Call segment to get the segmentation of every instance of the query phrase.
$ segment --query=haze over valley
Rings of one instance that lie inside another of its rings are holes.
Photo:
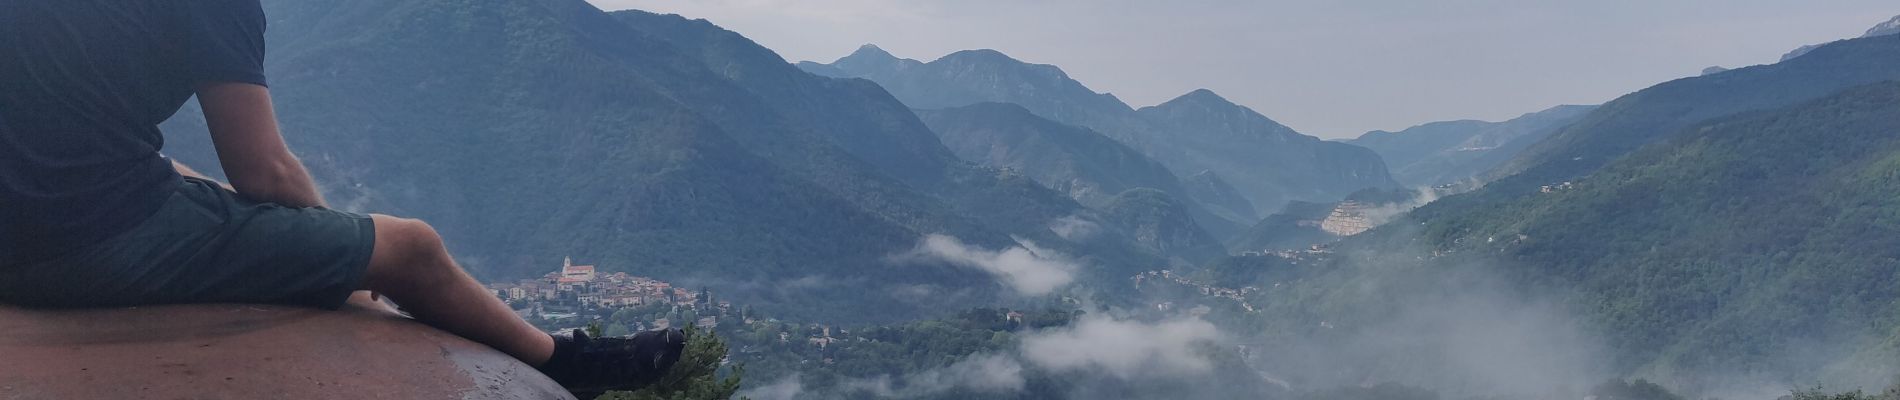
[[[1900,7],[1857,17],[1834,42],[1801,35],[1742,66],[1725,57],[1697,64],[1729,67],[1650,80],[1621,94],[1570,105],[1533,95],[1462,103],[1489,120],[1412,121],[1348,135],[1343,128],[1392,125],[1396,111],[1365,121],[1313,122],[1339,112],[1278,105],[1337,94],[1192,88],[1131,101],[1100,88],[1167,86],[1093,77],[1130,77],[1093,66],[1042,64],[1005,42],[935,54],[908,53],[864,43],[802,43],[798,49],[858,47],[840,58],[804,60],[760,44],[793,40],[749,37],[710,20],[572,0],[264,0],[270,19],[268,73],[287,140],[338,208],[410,215],[433,223],[463,264],[544,329],[595,326],[609,333],[692,324],[724,341],[720,376],[741,377],[740,387],[675,398],[827,399],[1661,399],[1900,398],[1888,389],[1900,375],[1900,34]],[[190,104],[165,126],[167,155],[209,171],[219,160]],[[576,263],[588,264],[586,285],[559,279]],[[1181,61],[1133,69],[1196,74]],[[1568,80],[1566,71],[1537,71],[1538,79]]]

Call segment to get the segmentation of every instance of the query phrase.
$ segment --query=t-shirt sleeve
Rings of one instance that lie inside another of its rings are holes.
[[[259,0],[184,0],[175,2],[183,7],[187,62],[189,78],[196,83],[213,82],[233,82],[266,85],[263,69],[265,50],[264,35],[267,23]]]

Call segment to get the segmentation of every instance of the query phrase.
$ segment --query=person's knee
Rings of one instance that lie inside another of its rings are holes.
[[[373,253],[370,271],[372,289],[384,290],[430,286],[444,279],[454,271],[440,235],[434,228],[419,220],[376,215],[375,219],[377,235],[376,248]]]

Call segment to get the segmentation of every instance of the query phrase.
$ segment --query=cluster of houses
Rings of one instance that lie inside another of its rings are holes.
[[[1175,274],[1170,270],[1157,270],[1140,273],[1131,278],[1136,288],[1141,289],[1144,283],[1169,283],[1181,285],[1198,290],[1201,296],[1228,299],[1236,302],[1248,311],[1255,311],[1255,307],[1248,302],[1247,297],[1261,289],[1250,286],[1237,289],[1219,287],[1205,283],[1197,282],[1185,276]],[[1165,310],[1172,307],[1172,302],[1157,304],[1157,308]]]
[[[489,285],[489,289],[499,297],[510,302],[523,301],[539,304],[543,303],[594,308],[609,308],[634,307],[655,304],[698,304],[700,295],[683,288],[676,287],[669,283],[646,277],[632,276],[622,272],[601,275],[593,265],[574,265],[571,258],[564,259],[561,269],[549,273],[538,279],[524,279],[514,283],[497,283]],[[731,307],[723,302],[718,307]]]
[[[1309,260],[1316,256],[1328,254],[1332,252],[1327,246],[1330,244],[1314,244],[1305,249],[1295,250],[1280,250],[1266,249],[1255,251],[1242,251],[1237,255],[1258,257],[1263,256],[1273,256],[1285,259],[1294,264],[1300,264],[1301,261]]]

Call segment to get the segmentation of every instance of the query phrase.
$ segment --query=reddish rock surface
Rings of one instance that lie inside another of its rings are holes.
[[[572,399],[559,386],[524,364],[494,350],[402,318],[364,310],[327,311],[248,305],[199,305],[75,311],[41,311],[0,307],[0,399]]]

